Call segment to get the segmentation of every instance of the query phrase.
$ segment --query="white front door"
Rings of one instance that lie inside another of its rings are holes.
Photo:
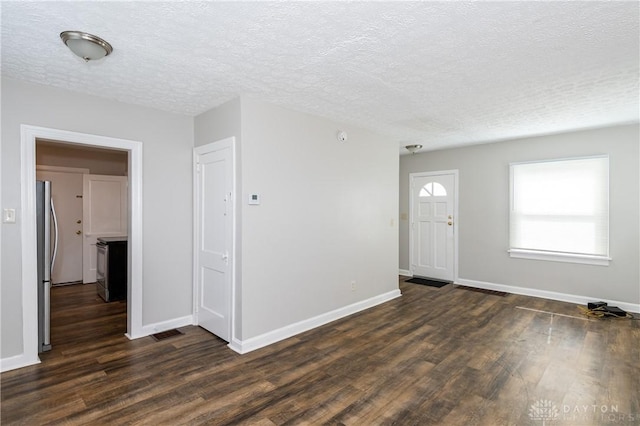
[[[234,202],[234,139],[230,138],[222,141],[195,148],[194,152],[195,190],[195,207],[196,219],[194,241],[195,247],[194,308],[195,323],[228,342],[231,338],[232,299],[233,292]]]
[[[51,275],[52,284],[83,282],[83,258],[82,213],[83,173],[43,170],[36,170],[36,176],[38,180],[48,180],[52,182],[51,188],[58,224],[58,246],[56,259]]]
[[[84,232],[83,245],[83,283],[92,283],[96,281],[97,250],[96,246],[97,238],[109,236],[127,236],[128,212],[127,202],[128,196],[128,180],[126,176],[113,176],[84,174],[83,179],[83,228]]]
[[[410,175],[411,229],[411,271],[413,275],[450,281],[454,280],[455,244],[454,236],[455,228],[456,172],[440,172],[438,173],[415,173]]]

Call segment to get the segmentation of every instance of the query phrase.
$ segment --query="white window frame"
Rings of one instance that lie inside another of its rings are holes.
[[[585,264],[603,266],[608,266],[612,259],[609,255],[610,241],[610,230],[609,226],[610,216],[608,213],[607,222],[607,232],[608,238],[606,255],[594,255],[531,249],[515,248],[511,247],[511,229],[509,232],[509,248],[508,252],[511,258],[517,258],[537,260]],[[513,211],[514,181],[513,170],[514,166],[526,164],[559,162],[586,159],[606,158],[609,165],[609,155],[598,155],[596,156],[563,158],[557,159],[540,160],[524,162],[514,162],[509,164],[509,228],[511,228],[511,215]],[[608,165],[607,170],[607,210],[610,210],[609,196],[610,184],[610,169]]]

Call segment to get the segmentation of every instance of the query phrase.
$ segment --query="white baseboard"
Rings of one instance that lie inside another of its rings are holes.
[[[400,269],[399,271],[399,275],[404,276],[411,277],[414,275],[408,270]]]
[[[4,372],[28,366],[37,364],[41,362],[38,357],[33,358],[22,354],[11,357],[0,359],[0,372]]]
[[[400,290],[398,289],[328,312],[263,334],[255,337],[244,340],[234,339],[229,343],[228,347],[238,353],[244,354],[277,342],[309,330],[375,306],[401,296]]]
[[[640,313],[640,304],[637,304],[605,299],[549,291],[529,288],[519,287],[466,279],[458,278],[454,284],[504,292],[548,299],[561,301],[583,305],[585,305],[589,302],[598,301],[603,301],[613,306],[617,306],[623,310],[636,313]]]
[[[140,335],[133,337],[133,338],[127,335],[130,339],[145,337],[154,334],[177,328],[189,325],[193,325],[193,315],[186,316],[152,324],[146,325],[142,327],[142,332]]]

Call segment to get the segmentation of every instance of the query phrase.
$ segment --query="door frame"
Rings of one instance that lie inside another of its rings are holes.
[[[145,336],[142,327],[142,196],[142,142],[63,130],[27,125],[22,124],[21,129],[21,195],[22,221],[21,231],[22,251],[22,311],[23,359],[18,363],[23,366],[39,363],[38,350],[38,334],[37,265],[35,172],[36,168],[35,148],[37,139],[47,139],[69,144],[107,148],[128,151],[129,189],[129,251],[127,321],[127,338],[133,339]]]
[[[409,262],[409,271],[412,277],[414,274],[413,264],[414,252],[413,246],[414,239],[413,224],[415,219],[413,210],[414,202],[412,187],[414,179],[438,175],[453,175],[454,181],[454,200],[453,213],[454,217],[453,242],[454,246],[453,263],[453,282],[457,283],[459,278],[458,271],[459,236],[458,227],[460,222],[458,209],[459,201],[459,169],[436,171],[409,173]]]
[[[237,195],[236,178],[237,162],[236,149],[236,141],[235,137],[230,137],[193,148],[193,188],[194,192],[193,197],[193,273],[192,272],[193,305],[192,312],[194,321],[194,325],[198,325],[198,302],[200,294],[198,274],[199,274],[199,247],[201,231],[199,223],[199,219],[200,185],[198,175],[198,159],[200,155],[229,148],[231,149],[232,165],[232,180],[231,184],[232,190],[232,198],[231,202],[232,212],[231,246],[230,250],[232,258],[230,264],[231,283],[230,294],[230,308],[229,313],[230,317],[229,346],[235,341],[236,331],[236,289],[237,243],[237,213],[240,206]]]

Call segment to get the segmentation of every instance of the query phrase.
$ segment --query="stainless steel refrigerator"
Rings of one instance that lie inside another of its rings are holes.
[[[51,181],[36,181],[36,188],[37,245],[38,309],[38,351],[43,352],[51,349],[50,336],[50,303],[51,275],[54,266],[57,251],[58,235],[57,221],[51,191]]]

